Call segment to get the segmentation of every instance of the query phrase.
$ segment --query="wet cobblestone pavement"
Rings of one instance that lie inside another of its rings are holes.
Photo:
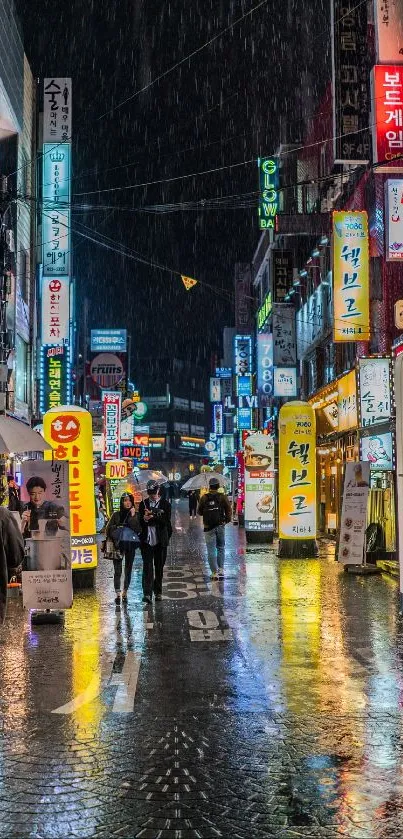
[[[345,574],[333,560],[334,545],[322,543],[320,558],[301,561],[277,560],[275,547],[245,546],[243,530],[227,527],[227,576],[223,582],[210,582],[200,522],[189,522],[181,504],[175,503],[175,534],[165,575],[164,601],[142,609],[138,558],[128,608],[114,607],[111,563],[101,563],[95,592],[76,592],[73,609],[66,614],[65,625],[31,627],[16,595],[11,598],[6,626],[0,634],[0,838],[35,837],[132,837],[150,839],[301,837],[401,839],[403,831],[402,625],[397,615],[397,584],[388,577],[355,578]]]

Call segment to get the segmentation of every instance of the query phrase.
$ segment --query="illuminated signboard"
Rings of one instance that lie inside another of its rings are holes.
[[[259,221],[259,228],[262,230],[275,230],[275,222],[279,204],[279,195],[278,191],[279,183],[279,172],[278,159],[270,157],[258,159],[260,196],[258,209]]]
[[[97,554],[93,472],[92,423],[92,417],[86,410],[77,406],[68,406],[62,410],[55,408],[46,413],[43,420],[44,437],[54,451],[44,453],[45,460],[55,459],[69,462],[70,527],[71,537],[72,567],[86,569],[97,566]]]
[[[296,368],[276,367],[274,369],[274,395],[278,397],[295,397],[297,394],[297,373]]]
[[[96,352],[96,353],[104,351],[109,352],[127,352],[127,329],[91,329],[91,352]]]
[[[223,407],[221,403],[213,403],[213,430],[215,434],[219,435],[223,435]]]
[[[120,453],[120,433],[121,411],[121,393],[114,391],[102,391],[104,448],[102,454],[102,461],[118,460]]]
[[[385,0],[374,0],[374,12],[376,37],[377,59],[380,63],[401,63],[403,52],[403,0],[391,0],[391,2],[385,2]]]
[[[237,335],[234,339],[235,370],[235,376],[244,376],[252,373],[252,335]]]
[[[370,336],[369,319],[369,258],[368,235],[368,220],[367,213],[363,211],[352,212],[346,211],[334,211],[333,216],[333,262],[334,342],[368,341]]]
[[[70,282],[68,277],[54,278],[42,277],[41,288],[41,314],[42,344],[54,345],[67,343],[69,339],[70,317]]]
[[[228,367],[217,367],[215,373],[216,377],[219,378],[231,378],[232,376],[232,368]]]
[[[272,334],[261,333],[257,335],[257,385],[259,400],[263,407],[273,392],[273,338]]]
[[[394,261],[403,259],[403,180],[397,179],[388,179],[385,184],[385,255],[387,260]],[[402,121],[403,119],[403,108],[402,110]]]
[[[357,402],[356,374],[354,369],[347,374],[339,379],[337,383],[338,391],[338,400],[337,404],[338,410],[338,430],[342,432],[357,428],[358,423]]]
[[[376,166],[377,173],[388,172],[402,172],[403,168],[402,152],[403,148],[403,66],[395,65],[376,65],[373,69],[371,75],[372,108],[373,162],[385,164]],[[394,161],[391,166],[390,161]]]
[[[281,408],[279,416],[279,473],[281,477],[279,484],[279,534],[281,539],[316,539],[316,438],[315,411],[309,404],[300,402],[290,402]]]
[[[150,439],[149,434],[145,434],[135,434],[131,445],[125,444],[121,444],[120,449],[120,454],[122,458],[133,460],[133,465],[139,468],[147,468],[149,464],[149,459]]]
[[[221,402],[221,379],[217,377],[210,377],[210,402]]]
[[[43,276],[53,277],[68,276],[70,272],[70,210],[61,210],[57,208],[49,209],[44,208],[42,216],[43,265]]]
[[[272,312],[273,307],[272,300],[272,294],[270,291],[266,296],[261,306],[258,310],[257,315],[257,322],[258,330],[261,330],[270,316]]]
[[[359,391],[360,421],[361,427],[369,427],[389,420],[391,413],[391,380],[390,359],[386,358],[361,358],[359,361]]]
[[[367,3],[359,2],[355,0],[332,0],[330,5],[331,11],[332,79],[333,107],[333,142],[335,163],[367,163],[369,159],[369,98],[368,69],[368,20]]]
[[[361,457],[362,461],[370,463],[370,468],[374,470],[380,469],[383,470],[390,470],[394,468],[394,456],[392,436],[392,432],[387,432],[382,434],[361,438]]]
[[[272,251],[273,285],[273,296],[274,302],[279,303],[283,302],[287,294],[292,287],[293,283],[293,255],[292,251],[276,249]]]
[[[238,376],[236,380],[237,384],[237,396],[250,396],[252,392],[252,379],[251,375],[247,375],[243,376]]]
[[[72,131],[72,82],[71,78],[44,78],[43,137],[43,143],[52,143],[52,147],[56,144],[64,143],[71,141]]]
[[[60,346],[50,347],[42,346],[41,351],[40,401],[40,409],[42,414],[52,408],[67,404],[68,398],[69,363],[68,348]]]
[[[43,147],[43,179],[42,183],[43,195],[43,203],[50,210],[55,206],[61,207],[63,205],[68,206],[70,202],[71,160],[71,144],[68,143],[55,145],[54,143],[47,144],[45,143]]]
[[[239,408],[237,411],[237,424],[238,430],[248,430],[252,429],[252,410],[249,408]]]

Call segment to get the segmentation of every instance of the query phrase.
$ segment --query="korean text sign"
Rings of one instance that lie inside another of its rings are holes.
[[[385,189],[385,235],[386,239],[385,246],[385,256],[388,261],[403,260],[403,179],[394,178],[386,180]]]
[[[71,142],[72,128],[72,87],[71,78],[44,78],[44,107],[43,130],[43,143],[62,143]]]
[[[368,234],[368,217],[365,211],[352,212],[344,211],[334,211],[333,216],[333,275],[334,291],[333,295],[334,305],[334,342],[368,341],[370,336],[369,321],[369,257]]]
[[[258,160],[259,170],[259,175],[260,197],[258,210],[259,218],[259,226],[261,230],[274,230],[279,203],[279,196],[278,192],[279,182],[279,165],[278,158],[263,158]]]
[[[403,0],[374,0],[374,9],[376,36],[377,58],[379,62],[386,63],[394,62],[398,63],[402,62],[403,39]]]
[[[93,468],[92,427],[92,418],[89,412],[77,406],[69,406],[63,409],[53,408],[46,413],[43,420],[44,438],[52,446],[53,452],[45,452],[45,460],[53,459],[57,461],[69,461],[69,471],[70,526],[73,568],[88,569],[97,565],[97,556]]]
[[[22,578],[23,604],[26,609],[66,609],[72,606],[73,596],[71,562],[68,463],[55,460],[26,460],[22,465],[21,501],[22,505],[22,514],[21,525],[25,543],[26,558]]]
[[[353,0],[331,0],[332,22],[333,106],[334,148],[335,162],[348,162],[352,163],[369,162],[369,98],[368,65],[367,10],[367,4]]]
[[[338,380],[338,400],[337,404],[338,410],[338,429],[341,433],[358,427],[357,397],[356,372],[353,370]]]
[[[235,372],[235,376],[251,374],[252,372],[252,339],[251,335],[236,335],[234,339]]]
[[[120,433],[121,411],[121,393],[118,391],[102,391],[103,417],[104,448],[102,456],[103,461],[109,461],[118,460],[120,456]]]
[[[281,539],[316,539],[316,430],[314,409],[308,404],[296,401],[288,403],[281,408],[279,416],[279,534]]]
[[[377,65],[373,68],[371,77],[372,97],[373,153],[373,163],[384,163],[384,165],[375,167],[377,172],[403,172],[403,160],[395,158],[401,158],[403,150],[403,66],[395,65]],[[390,166],[390,161],[396,161]]]
[[[69,340],[70,299],[70,287],[69,278],[65,277],[57,278],[42,277],[41,292],[41,299],[42,315],[41,319],[42,337],[42,344],[47,345],[56,345],[65,343]]]
[[[361,428],[369,427],[389,420],[391,413],[390,361],[390,358],[360,358],[359,363],[360,411]]]

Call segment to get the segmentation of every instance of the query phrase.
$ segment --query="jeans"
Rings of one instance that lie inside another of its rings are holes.
[[[125,565],[123,590],[127,591],[130,585],[133,564],[135,556],[136,544],[130,544],[125,547],[124,552]],[[114,587],[116,592],[120,592],[122,571],[123,558],[113,560],[114,568]]]
[[[141,548],[143,563],[143,573],[142,577],[143,593],[145,597],[152,597],[152,592],[156,595],[162,594],[162,587],[163,573],[166,557],[166,549],[160,543],[152,547],[146,543],[142,543]]]
[[[212,573],[224,568],[225,552],[225,525],[220,525],[204,533],[206,542],[208,559],[210,567]]]

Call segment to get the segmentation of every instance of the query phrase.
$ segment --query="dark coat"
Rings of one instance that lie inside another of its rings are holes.
[[[5,617],[7,597],[8,570],[19,566],[23,562],[24,556],[24,543],[23,538],[17,523],[13,515],[5,507],[0,507],[0,624],[4,621]]]
[[[141,526],[141,532],[140,536],[141,542],[146,543],[148,534],[148,525],[156,527],[157,543],[163,547],[167,547],[172,534],[171,513],[171,505],[168,500],[161,498],[155,515],[146,522],[144,518],[145,509],[151,509],[149,499],[147,498],[139,504],[139,518]]]

